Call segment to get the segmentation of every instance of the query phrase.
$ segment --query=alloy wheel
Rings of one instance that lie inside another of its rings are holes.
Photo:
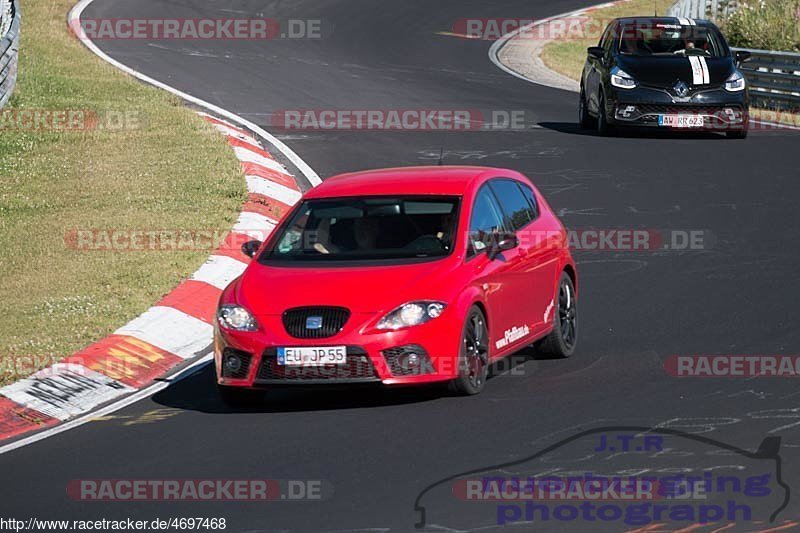
[[[561,282],[559,290],[558,310],[559,318],[559,325],[563,341],[568,349],[572,349],[575,345],[577,337],[577,313],[575,296],[572,287],[569,283]]]
[[[488,331],[483,317],[478,313],[473,313],[470,316],[466,329],[463,342],[467,375],[469,381],[476,389],[480,389],[483,385],[486,379],[488,360]]]

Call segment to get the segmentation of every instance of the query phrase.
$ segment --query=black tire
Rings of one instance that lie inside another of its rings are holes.
[[[744,130],[730,131],[726,132],[726,137],[730,139],[744,139],[746,138],[748,133],[746,129],[742,129]]]
[[[262,402],[264,395],[263,391],[226,386],[217,384],[217,388],[220,398],[227,406],[234,407],[248,407],[257,405]]]
[[[593,120],[591,116],[588,111],[588,106],[586,102],[586,98],[585,91],[583,86],[581,86],[579,101],[578,118],[578,124],[581,129],[590,129],[593,124]]]
[[[479,393],[483,390],[488,376],[489,356],[489,334],[484,313],[476,306],[471,307],[464,324],[458,362],[459,376],[450,383],[451,390],[462,395],[474,395]]]
[[[556,300],[556,307],[553,319],[553,329],[549,335],[535,343],[536,350],[542,355],[549,358],[568,358],[574,353],[578,337],[578,310],[573,281],[566,272],[562,272],[559,282]]]
[[[605,98],[601,91],[598,107],[598,114],[596,124],[596,130],[599,136],[609,136],[613,134],[613,128],[608,122],[606,111]]]

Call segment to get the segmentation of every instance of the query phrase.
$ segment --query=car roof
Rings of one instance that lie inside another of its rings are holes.
[[[471,184],[487,177],[506,177],[519,178],[519,172],[501,168],[470,166],[419,166],[417,167],[404,167],[370,170],[337,175],[324,180],[321,184],[307,192],[304,197],[308,199],[315,198],[392,195],[441,195],[462,196]]]
[[[660,24],[681,24],[680,18],[676,17],[621,17],[614,20],[624,24],[639,24],[643,25]],[[688,19],[684,18],[683,21],[692,20],[697,26],[708,27],[713,25],[709,20],[701,19]]]

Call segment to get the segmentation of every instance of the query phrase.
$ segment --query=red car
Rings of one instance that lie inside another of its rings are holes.
[[[548,356],[565,357],[572,355],[577,341],[577,271],[567,245],[566,231],[541,195],[521,173],[501,168],[439,166],[389,169],[345,174],[330,178],[307,193],[263,244],[252,240],[242,248],[254,258],[243,274],[225,289],[219,302],[215,338],[216,377],[221,395],[226,403],[241,404],[260,398],[264,388],[279,385],[379,382],[389,386],[448,382],[461,394],[477,394],[484,388],[490,363],[533,343]]]

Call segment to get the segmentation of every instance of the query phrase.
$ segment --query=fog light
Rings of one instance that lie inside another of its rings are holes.
[[[420,362],[420,357],[415,353],[411,353],[406,356],[403,366],[406,369],[412,369],[418,367]]]
[[[723,110],[728,119],[730,123],[736,122],[740,122],[741,118],[739,114],[735,109],[728,107],[727,107],[723,109]]]
[[[435,372],[432,362],[425,349],[419,345],[406,345],[388,349],[383,351],[384,356],[392,374],[396,376],[405,376],[431,374]]]
[[[223,350],[220,362],[220,369],[222,377],[236,379],[245,379],[251,366],[252,354],[248,352],[242,351],[228,347]]]
[[[225,369],[231,373],[234,373],[241,369],[242,363],[241,359],[236,355],[232,354],[227,356],[224,363]]]
[[[627,105],[624,109],[620,107],[618,110],[618,115],[624,118],[628,118],[636,111],[636,107],[632,105]]]

